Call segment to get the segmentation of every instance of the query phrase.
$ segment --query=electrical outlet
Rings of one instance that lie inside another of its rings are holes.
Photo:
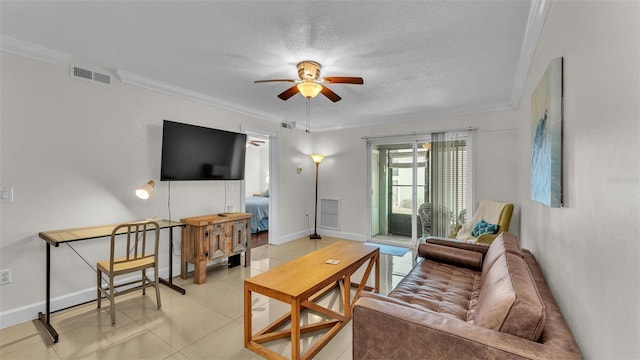
[[[8,284],[11,283],[11,269],[7,269],[3,270],[0,270],[0,285]]]
[[[13,187],[11,186],[0,186],[0,202],[7,203],[13,203]]]

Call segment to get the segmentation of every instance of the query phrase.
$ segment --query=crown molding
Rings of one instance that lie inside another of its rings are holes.
[[[213,106],[238,113],[265,120],[279,122],[283,119],[264,113],[252,111],[247,109],[198,92],[146,77],[120,69],[116,69],[117,76],[122,83],[140,87],[162,93],[187,99],[207,105]]]
[[[56,65],[60,65],[70,60],[72,56],[68,54],[40,46],[4,36],[0,36],[0,50],[4,52],[10,53],[51,64]]]
[[[526,81],[544,26],[548,13],[555,0],[532,0],[529,13],[519,60],[514,80],[513,89],[511,99],[511,104],[514,108],[518,107]]]
[[[358,128],[385,126],[400,122],[403,123],[422,122],[430,120],[445,119],[473,114],[477,114],[491,112],[510,111],[517,110],[509,103],[501,103],[497,104],[484,106],[478,106],[460,107],[443,109],[430,111],[426,111],[418,115],[414,113],[408,114],[397,114],[374,121],[366,122],[362,122],[346,125],[335,125],[317,128],[308,129],[312,132],[324,132],[344,130]]]
[[[256,118],[277,122],[282,121],[282,119],[265,113],[257,112],[205,95],[201,93],[183,88],[122,70],[118,69],[116,71],[119,79],[122,83],[136,86],[174,96],[180,97],[204,104],[221,108]],[[43,62],[55,65],[61,65],[71,60],[72,56],[68,54],[23,41],[4,36],[0,36],[0,51],[1,51]]]

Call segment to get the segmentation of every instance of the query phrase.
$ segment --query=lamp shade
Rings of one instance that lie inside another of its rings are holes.
[[[304,97],[309,98],[313,98],[319,94],[322,89],[322,85],[316,83],[312,81],[304,81],[306,82],[298,83],[297,87],[299,91]]]
[[[152,195],[154,186],[155,186],[155,182],[152,180],[148,181],[148,182],[137,189],[136,190],[136,196],[142,199],[148,199]]]
[[[314,162],[314,163],[318,164],[324,159],[324,155],[317,154],[314,154],[310,155]]]

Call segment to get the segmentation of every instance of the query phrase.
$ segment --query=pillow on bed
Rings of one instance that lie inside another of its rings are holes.
[[[269,197],[269,191],[268,189],[264,191],[263,196],[265,197]]]

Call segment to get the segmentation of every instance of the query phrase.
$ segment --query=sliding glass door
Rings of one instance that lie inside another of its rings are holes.
[[[424,165],[419,169],[416,165],[416,141],[388,143],[369,143],[369,149],[371,170],[370,174],[371,192],[371,235],[376,242],[397,243],[404,245],[411,245],[416,236],[417,222],[415,216],[417,199],[423,199],[425,186],[424,171]],[[424,159],[420,162],[424,164]]]
[[[413,157],[413,144],[398,144],[400,145],[388,147],[384,151],[389,170],[387,174],[386,185],[386,190],[389,200],[386,210],[389,214],[388,229],[389,234],[399,236],[411,238],[412,234],[413,194],[414,194]]]
[[[463,135],[456,133],[439,133],[425,135],[402,141],[395,141],[391,138],[370,140],[368,144],[370,164],[369,181],[371,188],[371,241],[404,245],[414,245],[419,238],[432,235],[445,236],[454,231],[456,225],[462,221],[470,193],[470,186],[468,166],[468,137],[464,131]]]

